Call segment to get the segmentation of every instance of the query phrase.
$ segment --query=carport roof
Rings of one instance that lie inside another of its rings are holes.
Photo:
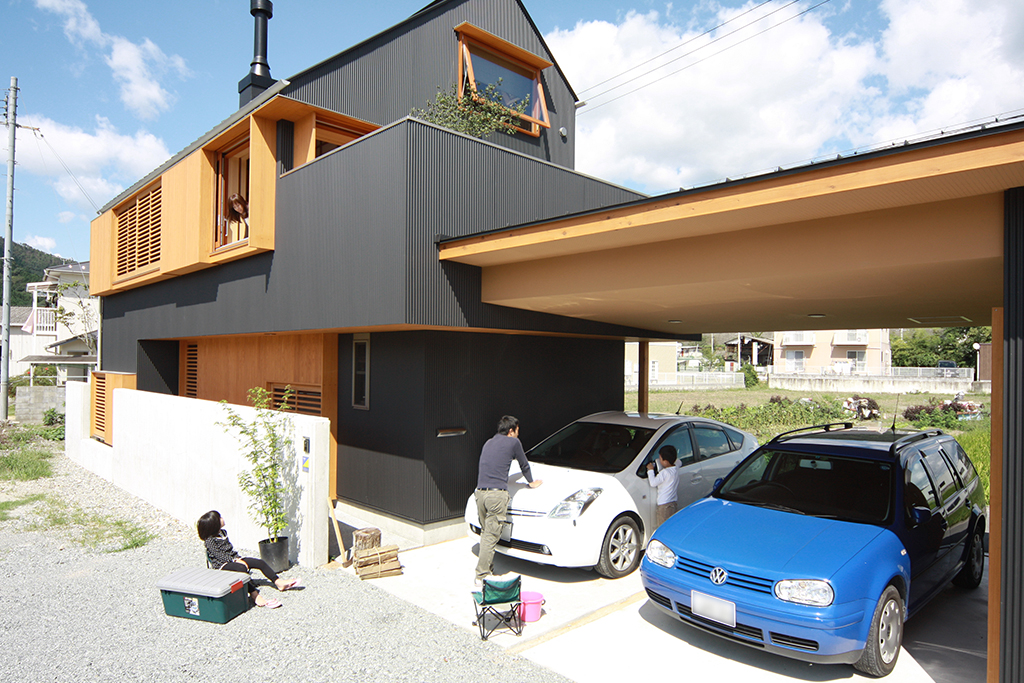
[[[439,258],[481,266],[484,302],[674,333],[725,332],[741,329],[827,329],[990,324],[992,307],[1002,306],[1003,191],[1024,185],[1024,122],[965,132],[742,180],[677,192],[594,211],[441,242]]]

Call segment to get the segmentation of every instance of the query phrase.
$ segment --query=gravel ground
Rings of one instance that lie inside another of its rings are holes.
[[[206,566],[202,546],[192,529],[140,500],[133,497],[58,454],[54,459],[54,477],[33,482],[0,482],[0,502],[43,492],[85,510],[139,523],[157,536],[142,548],[117,553],[88,548],[73,540],[73,530],[31,530],[42,504],[14,509],[11,520],[0,521],[0,570],[6,588],[0,591],[0,650],[4,655],[0,678],[5,681],[242,681],[305,682],[328,681],[433,681],[560,682],[569,680],[502,649],[432,614],[404,602],[343,570],[295,567],[284,576],[301,575],[306,589],[282,594],[264,591],[285,603],[279,610],[252,609],[223,625],[166,616],[155,583],[178,567]]]

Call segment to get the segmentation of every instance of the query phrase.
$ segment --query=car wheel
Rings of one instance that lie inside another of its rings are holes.
[[[603,540],[599,562],[595,567],[597,572],[609,578],[616,579],[632,573],[638,566],[641,555],[641,546],[638,526],[634,520],[626,515],[617,518],[610,526]]]
[[[897,589],[890,584],[883,593],[874,612],[866,646],[859,661],[853,665],[856,669],[874,677],[882,677],[891,673],[895,666],[902,642],[903,628],[903,601]]]
[[[981,521],[976,524],[975,531],[971,538],[967,554],[967,560],[957,575],[952,580],[954,584],[960,587],[971,589],[977,588],[982,580],[984,568],[984,541]]]

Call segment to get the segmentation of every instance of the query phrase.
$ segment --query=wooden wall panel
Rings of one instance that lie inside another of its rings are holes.
[[[294,148],[294,166],[298,167],[315,159],[316,149],[316,114],[313,112],[295,121]]]
[[[187,341],[199,345],[199,379],[198,398],[217,401],[222,400],[241,405],[248,405],[247,391],[254,386],[267,387],[270,383],[321,385],[323,370],[323,334],[305,335],[293,335],[205,338]]]
[[[95,219],[91,222],[90,237],[90,294],[97,295],[110,289],[114,270],[114,263],[113,244],[116,227],[113,211],[108,211]]]
[[[277,170],[275,154],[276,150],[277,127],[276,120],[253,115],[250,120],[250,182],[251,186],[249,202],[250,218],[250,246],[259,249],[274,249],[274,244]]]

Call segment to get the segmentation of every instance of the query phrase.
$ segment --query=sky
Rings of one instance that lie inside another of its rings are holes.
[[[759,173],[992,120],[1024,115],[1024,3],[1019,0],[710,0],[522,0],[584,106],[577,110],[576,169],[652,195]],[[177,0],[172,3],[99,0],[0,0],[0,87],[5,95],[14,76],[18,83],[16,153],[13,241],[77,261],[89,259],[89,223],[104,204],[238,109],[237,82],[248,73],[253,47],[253,23],[248,0]],[[427,5],[430,0],[391,0],[375,3],[277,0],[269,27],[268,59],[274,78],[289,77],[397,23]],[[4,128],[0,152],[8,159],[8,137]]]

